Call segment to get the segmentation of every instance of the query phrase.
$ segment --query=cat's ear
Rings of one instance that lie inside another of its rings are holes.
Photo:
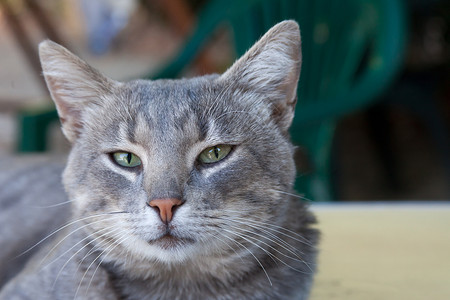
[[[62,125],[63,132],[69,141],[73,143],[80,133],[83,126],[83,111],[91,104],[99,104],[104,95],[110,94],[116,82],[107,78],[65,48],[51,41],[47,40],[40,43],[39,48],[39,54],[43,70],[43,74],[52,98],[55,103]]]
[[[272,112],[272,116],[282,130],[287,131],[293,119],[295,106],[297,99],[297,85],[300,73],[301,65],[301,43],[299,27],[295,21],[284,21],[274,26],[222,75],[223,78],[237,84],[246,89],[260,94],[270,101]]]

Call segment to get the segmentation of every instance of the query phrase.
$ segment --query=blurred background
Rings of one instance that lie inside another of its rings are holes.
[[[30,112],[46,110],[52,105],[42,77],[36,47],[41,40],[49,38],[65,46],[109,77],[118,80],[127,80],[143,77],[151,77],[168,64],[186,47],[186,41],[191,34],[207,27],[211,31],[192,63],[183,69],[182,77],[224,71],[241,52],[234,47],[237,42],[236,26],[233,30],[217,21],[208,23],[211,11],[219,13],[222,8],[215,1],[228,8],[238,1],[176,0],[64,0],[0,0],[0,154],[27,155],[21,150],[21,116]],[[450,200],[450,0],[407,0],[399,2],[405,21],[404,34],[397,39],[405,42],[403,49],[394,54],[399,64],[388,81],[380,83],[379,92],[365,104],[333,117],[332,135],[328,138],[329,152],[326,169],[328,184],[334,199],[355,201],[386,200]],[[70,147],[60,133],[58,122],[53,122],[48,132],[45,152],[50,155],[66,154]],[[298,157],[300,176],[314,172],[310,158],[300,145]],[[322,26],[312,26],[312,39],[318,44],[317,37],[333,37],[333,27],[328,28]],[[308,48],[303,58],[307,71],[302,70],[300,89],[315,67],[314,63],[307,61]],[[323,18],[320,9],[331,10],[326,1],[318,0],[323,6],[314,6],[315,13]],[[302,29],[303,47],[308,47],[308,26],[303,26],[299,16]],[[363,50],[358,68],[370,60]],[[307,97],[300,92],[299,105]],[[242,23],[238,27],[245,31],[248,26]],[[204,14],[209,5],[210,12]],[[342,10],[332,10],[338,14]],[[375,2],[360,0],[364,3]]]

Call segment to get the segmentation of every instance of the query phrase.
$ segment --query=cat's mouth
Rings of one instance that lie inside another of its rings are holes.
[[[156,239],[149,241],[148,243],[159,247],[166,250],[170,250],[188,245],[194,243],[194,240],[189,238],[185,238],[177,237],[175,236],[170,233],[167,233],[162,236]]]

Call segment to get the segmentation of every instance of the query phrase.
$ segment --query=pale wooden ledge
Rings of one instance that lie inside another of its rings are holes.
[[[322,240],[320,246],[319,269],[310,300],[334,299],[357,300],[423,300],[427,299],[438,300],[450,300],[450,202],[445,202],[395,203],[347,204],[320,204],[311,206],[320,220],[318,226],[322,232]]]

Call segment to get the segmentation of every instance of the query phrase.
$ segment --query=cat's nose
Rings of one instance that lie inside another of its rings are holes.
[[[158,211],[161,219],[165,224],[167,224],[172,220],[173,216],[174,210],[183,203],[180,199],[174,198],[163,198],[159,199],[154,199],[149,202],[148,201],[148,205],[152,207]]]

